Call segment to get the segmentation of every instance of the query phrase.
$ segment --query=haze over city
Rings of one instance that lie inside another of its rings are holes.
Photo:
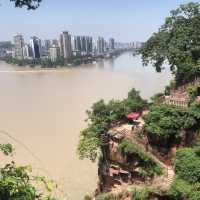
[[[44,0],[39,8],[33,11],[26,11],[26,9],[16,9],[13,4],[6,0],[1,0],[0,13],[1,25],[0,40],[12,40],[13,35],[20,33],[24,35],[25,39],[29,39],[30,36],[35,35],[41,38],[57,38],[60,32],[67,29],[73,35],[89,35],[93,37],[103,36],[107,39],[111,37],[115,38],[117,41],[130,42],[134,40],[139,41],[146,41],[150,35],[157,30],[171,10],[175,8],[180,4],[183,4],[189,2],[188,0],[148,1],[150,0],[108,0],[110,1],[103,0],[99,1],[95,0],[85,0],[87,1],[77,0],[69,1],[63,0],[56,1],[48,0]]]

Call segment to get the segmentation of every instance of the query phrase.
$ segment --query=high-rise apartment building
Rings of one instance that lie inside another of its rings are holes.
[[[74,36],[74,50],[80,53],[81,53],[82,49],[81,48],[81,36]]]
[[[92,37],[87,36],[86,39],[86,52],[87,54],[91,54],[93,50],[93,42]]]
[[[62,32],[60,36],[59,44],[60,46],[60,50],[61,56],[65,59],[70,59],[72,56],[72,50],[71,39],[71,35],[66,31],[64,32]]]
[[[41,58],[41,49],[42,51],[41,44],[41,40],[38,38],[34,36],[32,38],[31,36],[30,42],[30,46],[32,51],[32,55],[34,59],[38,59]]]
[[[103,37],[99,37],[97,41],[97,53],[101,55],[102,54],[104,53],[105,49],[105,41]]]
[[[52,45],[60,46],[59,45],[59,43],[57,39],[53,39],[52,41]]]
[[[72,40],[73,51],[76,51],[74,52],[79,53],[83,55],[87,55],[92,53],[93,49],[93,42],[92,37],[88,36],[74,36]]]
[[[60,56],[60,50],[59,46],[55,45],[52,45],[49,50],[50,52],[50,57],[51,61],[55,62]]]
[[[22,35],[15,35],[14,38],[14,54],[13,54],[15,58],[19,59],[23,59],[23,53],[24,39]]]
[[[23,48],[23,55],[24,59],[30,59],[32,56],[32,52],[31,48],[29,44],[25,44]]]
[[[109,48],[110,50],[114,50],[115,48],[115,42],[114,38],[110,38],[109,41]]]
[[[82,54],[86,54],[86,37],[85,36],[81,36],[81,50]]]
[[[46,40],[48,39],[44,40],[44,46],[46,50],[49,50],[51,46],[51,40]]]
[[[49,55],[49,51],[51,46],[51,40],[44,40],[43,49],[43,54],[44,56],[48,56]]]

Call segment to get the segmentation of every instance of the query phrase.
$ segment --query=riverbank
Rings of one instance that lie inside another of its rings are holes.
[[[21,59],[10,57],[6,57],[1,59],[4,61],[8,64],[14,65],[22,67],[23,66],[29,66],[32,68],[36,68],[34,67],[39,66],[42,68],[55,68],[60,67],[64,68],[71,67],[75,67],[83,64],[87,64],[94,63],[98,61],[109,59],[113,59],[116,58],[126,52],[136,52],[136,50],[134,49],[116,49],[116,50],[105,52],[104,54],[100,55],[90,55],[80,56],[82,55],[74,56],[69,59],[65,59],[61,57],[59,57],[55,60],[53,61],[48,57],[44,57],[36,59],[31,58]]]

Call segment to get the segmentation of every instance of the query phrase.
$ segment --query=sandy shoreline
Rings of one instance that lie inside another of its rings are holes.
[[[72,69],[81,67],[88,66],[87,64],[81,64],[77,66],[65,66],[63,67],[59,66],[55,68],[50,67],[44,68],[43,68],[39,65],[38,65],[33,68],[27,65],[25,66],[21,66],[9,64],[4,61],[0,60],[0,65],[5,65],[6,67],[2,69],[1,67],[0,69],[0,73],[34,73],[53,72],[68,72]],[[91,65],[92,67],[92,64]]]
[[[3,61],[0,61],[0,64],[7,66],[2,69],[1,67],[0,69],[0,73],[34,73],[51,72],[65,72],[69,71],[69,68],[63,67],[64,68],[59,67],[55,68],[43,68],[40,66],[39,65],[34,67],[34,68],[29,67],[31,66],[20,66],[9,64]]]
[[[70,70],[66,69],[64,70],[62,69],[40,69],[30,70],[26,69],[22,70],[18,70],[12,69],[14,70],[0,70],[0,73],[34,73],[49,72],[67,72]]]

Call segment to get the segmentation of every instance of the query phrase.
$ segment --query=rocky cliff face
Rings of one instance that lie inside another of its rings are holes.
[[[140,189],[153,186],[155,189],[159,187],[163,193],[168,189],[174,178],[174,174],[173,170],[169,164],[169,166],[161,161],[157,156],[152,153],[152,149],[149,145],[146,137],[141,138],[140,132],[143,130],[144,123],[141,117],[137,122],[129,123],[125,123],[117,126],[110,129],[106,135],[106,141],[104,137],[104,142],[102,148],[103,155],[99,163],[99,181],[97,193],[102,193],[119,194],[124,192],[136,189]],[[152,194],[152,198],[160,195],[159,199],[164,195],[156,194]],[[125,195],[124,199],[130,198],[130,193]],[[122,197],[119,199],[123,199]]]

